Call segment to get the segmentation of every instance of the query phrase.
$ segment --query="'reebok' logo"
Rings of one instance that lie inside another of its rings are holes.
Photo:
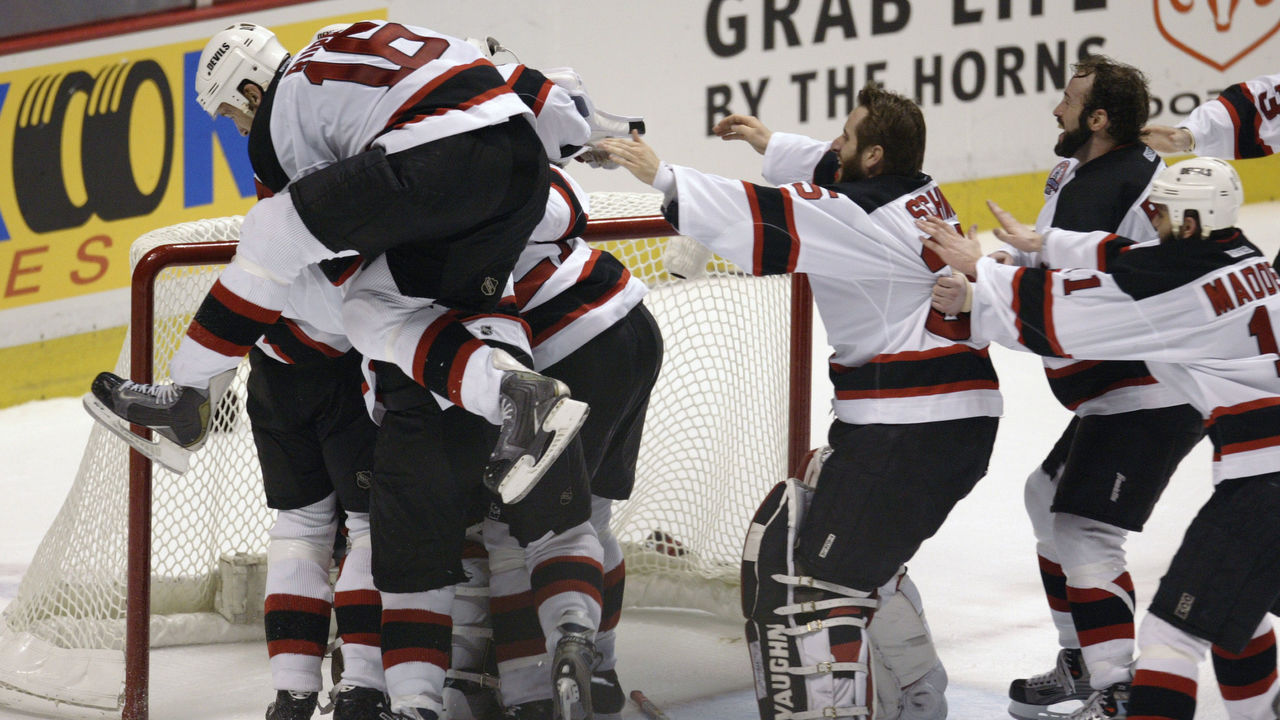
[[[1275,0],[1154,0],[1155,20],[1158,28],[1167,41],[1190,55],[1220,71],[1225,70],[1271,38],[1280,28],[1280,3]]]

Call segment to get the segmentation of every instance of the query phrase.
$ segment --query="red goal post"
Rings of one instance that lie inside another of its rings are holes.
[[[716,256],[703,277],[682,281],[662,269],[662,250],[675,231],[657,212],[657,194],[595,193],[585,238],[605,246],[652,288],[646,302],[663,331],[666,349],[660,379],[652,397],[633,498],[615,504],[613,530],[623,547],[627,567],[626,606],[695,607],[737,618],[737,564],[749,517],[771,486],[796,470],[809,447],[813,300],[803,276],[751,277]],[[186,475],[176,476],[158,467],[96,427],[75,483],[0,625],[0,705],[39,708],[52,702],[60,712],[141,720],[147,716],[150,647],[261,637],[260,612],[245,619],[228,610],[227,565],[261,562],[272,514],[265,508],[242,398],[246,364],[215,420],[215,430]],[[135,242],[131,303],[131,331],[116,372],[142,383],[158,379],[205,291],[234,253],[240,218],[223,218],[162,228]],[[94,558],[94,547],[66,539],[87,512],[101,511],[103,502],[118,503],[125,548]],[[32,665],[51,666],[58,677],[75,676],[83,687],[67,688],[33,679]],[[37,647],[38,659],[5,651],[14,645]],[[75,569],[85,565],[102,571],[88,579]]]

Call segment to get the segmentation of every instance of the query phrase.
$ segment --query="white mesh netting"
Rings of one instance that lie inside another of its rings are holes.
[[[768,489],[787,474],[790,283],[787,277],[753,278],[714,257],[704,278],[675,281],[662,270],[661,256],[667,238],[639,238],[603,243],[653,289],[645,302],[662,327],[666,349],[662,372],[651,400],[633,498],[614,506],[614,531],[627,552],[626,605],[690,607],[737,617],[737,571],[743,535],[753,511]],[[119,714],[123,677],[126,598],[128,447],[104,429],[94,426],[74,484],[0,623],[0,703],[81,714]],[[152,646],[261,638],[262,624],[234,625],[214,611],[221,557],[227,553],[264,554],[273,514],[264,503],[253,442],[243,408],[245,362],[229,396],[216,415],[214,432],[185,475],[177,476],[156,465],[153,471],[151,630]],[[197,305],[223,266],[165,268],[156,283],[153,363],[160,381]],[[132,264],[156,245],[236,240],[240,217],[186,223],[147,233],[131,249]],[[660,196],[634,193],[593,193],[591,219],[655,215]],[[129,376],[128,339],[114,371]]]

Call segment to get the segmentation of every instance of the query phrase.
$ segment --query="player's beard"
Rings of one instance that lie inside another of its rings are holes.
[[[1092,135],[1092,131],[1088,127],[1084,113],[1082,112],[1075,130],[1065,132],[1061,140],[1056,143],[1054,150],[1057,155],[1064,158],[1071,158],[1081,146],[1087,142]]]
[[[863,169],[857,165],[858,158],[856,156],[853,162],[848,164],[842,163],[840,166],[839,174],[837,178],[837,182],[855,182],[866,178],[867,176]]]

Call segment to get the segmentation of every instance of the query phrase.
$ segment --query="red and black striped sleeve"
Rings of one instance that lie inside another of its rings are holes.
[[[754,231],[754,244],[752,273],[759,276],[792,273],[795,269],[799,252],[799,241],[791,195],[786,190],[747,183],[743,183],[751,212]]]

